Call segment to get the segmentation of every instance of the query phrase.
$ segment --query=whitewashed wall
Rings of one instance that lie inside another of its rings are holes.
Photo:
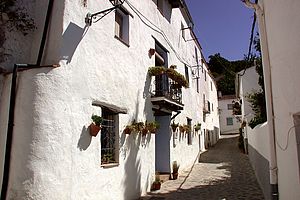
[[[243,76],[239,76],[239,96],[242,101],[242,107],[241,105],[243,119],[246,118],[246,121],[249,122],[254,117],[254,113],[251,107],[251,105],[248,101],[247,97],[250,93],[259,91],[261,88],[258,83],[258,75],[256,71],[255,66],[252,67],[249,68],[248,67]],[[243,71],[242,71],[238,73],[243,75]]]
[[[219,99],[220,117],[220,121],[221,133],[223,134],[238,133],[239,131],[240,123],[232,114],[233,110],[228,110],[227,104],[232,104],[233,99],[234,100],[236,100],[236,98],[232,98],[228,99]],[[227,123],[226,118],[229,117],[233,118],[233,125],[227,125]]]
[[[169,64],[176,64],[180,73],[184,74],[184,65],[176,58],[175,54],[162,36],[142,23],[138,16],[125,4],[125,8],[133,15],[129,17],[130,28],[129,47],[114,38],[114,12],[111,13],[90,27],[85,27],[84,19],[87,12],[94,13],[112,6],[108,0],[100,4],[96,1],[88,1],[87,8],[83,7],[82,1],[75,2],[71,1],[60,2],[55,1],[54,8],[54,14],[51,19],[50,28],[43,64],[61,64],[59,68],[43,68],[19,72],[18,93],[16,101],[14,135],[9,192],[10,199],[34,199],[38,200],[67,199],[134,199],[150,190],[151,184],[154,178],[155,135],[149,135],[144,138],[138,135],[125,136],[122,132],[125,126],[134,119],[138,121],[154,120],[149,93],[150,79],[147,75],[147,68],[155,65],[154,58],[148,57],[148,50],[156,45],[153,36],[169,50]],[[94,100],[102,101],[129,109],[127,114],[119,114],[119,143],[120,147],[119,166],[107,169],[100,166],[100,134],[95,138],[90,137],[87,129],[92,113],[101,114],[101,109],[91,105]],[[192,65],[194,61],[194,48],[196,44],[192,42],[184,42],[180,37],[181,22],[185,22],[179,9],[173,9],[170,23],[161,15],[152,1],[143,0],[138,2],[131,1],[144,15],[165,32],[174,47],[185,60]],[[192,84],[189,89],[183,89],[183,102],[185,106],[183,112],[174,120],[186,124],[186,117],[193,119],[193,125],[198,122],[202,122],[202,92],[198,95],[195,88]],[[177,160],[181,166],[181,170],[191,166],[199,151],[199,144],[197,139],[189,146],[184,138],[172,151],[170,162]],[[35,62],[47,1],[43,0],[36,3],[34,7],[34,16],[38,29],[33,35],[31,51],[26,50],[28,54],[22,62]],[[1,138],[4,138],[7,114],[2,114],[2,109],[8,107],[8,101],[1,99]],[[8,96],[10,80],[6,79],[3,90]],[[212,101],[216,101],[216,88],[211,95]],[[218,125],[218,118],[214,118],[214,126]],[[18,61],[12,60],[7,65]]]
[[[291,128],[295,125],[294,123],[293,114],[300,112],[300,92],[298,88],[300,84],[299,76],[300,70],[299,66],[300,62],[298,58],[300,47],[300,40],[299,36],[300,26],[299,22],[300,18],[299,7],[300,9],[300,1],[296,0],[278,1],[264,0],[259,2],[264,11],[265,24],[267,37],[268,47],[263,46],[263,50],[268,52],[270,59],[272,82],[271,86],[273,93],[274,113],[275,117],[276,149],[278,169],[279,199],[300,199],[299,162],[297,148],[299,148],[296,142],[295,135],[295,129]],[[286,151],[284,148],[288,142]],[[262,27],[260,23],[260,30]]]

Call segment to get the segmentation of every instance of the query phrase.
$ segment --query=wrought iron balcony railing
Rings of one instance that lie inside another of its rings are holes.
[[[155,87],[153,91],[153,96],[151,97],[164,97],[169,100],[177,103],[182,104],[182,87],[179,85],[174,81],[169,78],[164,74],[155,77]]]

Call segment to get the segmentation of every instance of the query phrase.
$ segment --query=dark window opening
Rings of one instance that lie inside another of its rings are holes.
[[[107,109],[102,109],[102,117],[103,119],[101,133],[101,162],[102,166],[103,164],[118,163],[117,144],[118,144],[116,125],[117,114]]]

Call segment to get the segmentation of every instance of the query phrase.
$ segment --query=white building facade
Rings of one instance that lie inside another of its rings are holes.
[[[7,199],[34,199],[38,200],[67,199],[135,199],[149,191],[154,180],[155,172],[172,173],[172,162],[177,161],[180,165],[180,171],[190,167],[200,152],[204,150],[206,142],[215,143],[219,137],[219,125],[217,93],[216,85],[208,71],[198,43],[191,28],[193,23],[184,1],[152,0],[126,1],[119,7],[113,10],[102,18],[103,14],[90,18],[87,12],[94,13],[113,7],[110,1],[77,1],[79,2],[43,0],[36,2],[29,2],[23,5],[35,22],[36,30],[25,36],[16,32],[8,34],[1,50],[14,52],[0,64],[7,72],[0,75],[0,154],[0,165],[1,185],[6,184],[3,178],[5,171],[5,151],[9,140],[7,136],[12,77],[12,69],[15,63],[38,63],[40,53],[42,52],[41,63],[29,69],[24,68],[18,72],[13,125],[13,133]],[[159,66],[169,67],[176,64],[176,70],[188,79],[190,87],[173,90],[171,81],[165,76],[149,77],[148,67]],[[157,122],[161,125],[156,134],[143,135],[139,133],[124,134],[125,127],[133,122]],[[95,137],[89,136],[89,127],[93,113],[104,118],[102,131]],[[175,133],[171,131],[170,125],[173,121],[182,125],[189,125],[193,129],[181,134],[177,128]],[[44,26],[48,26],[45,45],[40,49]],[[201,130],[196,132],[192,127],[201,122]],[[45,23],[47,10],[50,10],[49,24]],[[207,104],[211,109],[207,113]]]
[[[300,73],[298,56],[300,48],[300,40],[298,36],[300,29],[300,15],[298,11],[300,7],[300,2],[297,0],[277,1],[265,0],[259,0],[257,5],[246,0],[248,6],[255,9],[256,14],[258,18],[263,62],[265,88],[267,108],[267,123],[253,129],[256,132],[252,142],[254,149],[257,158],[268,159],[268,167],[264,167],[269,173],[270,186],[271,194],[267,195],[271,199],[300,199],[300,164],[299,128],[300,96],[298,88],[300,81],[298,77]],[[249,142],[250,144],[250,134],[248,131]],[[257,174],[260,170],[255,169]]]
[[[220,122],[220,126],[221,134],[234,134],[239,132],[240,125],[239,116],[233,115],[234,102],[237,100],[235,95],[225,95],[220,97],[219,96],[218,105],[219,103]]]

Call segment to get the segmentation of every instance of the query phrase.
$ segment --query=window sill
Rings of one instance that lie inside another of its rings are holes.
[[[128,47],[130,47],[130,45],[125,41],[121,38],[119,38],[119,37],[115,35],[115,39],[119,40],[121,42]]]
[[[112,163],[108,164],[101,164],[101,167],[104,168],[109,168],[118,167],[119,165],[119,163]]]

